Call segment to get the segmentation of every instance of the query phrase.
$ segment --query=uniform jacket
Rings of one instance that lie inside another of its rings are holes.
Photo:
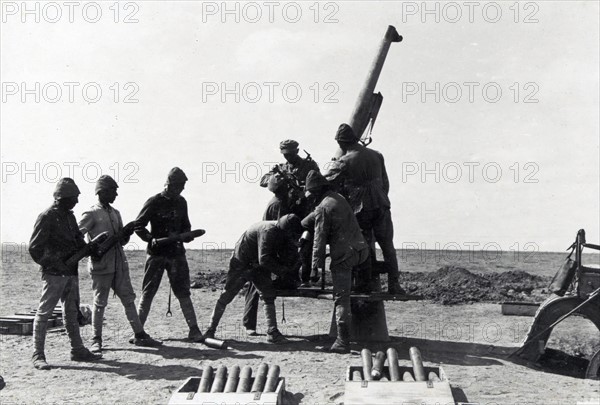
[[[300,163],[297,165],[293,165],[287,162],[283,163],[277,165],[278,169],[283,172],[288,172],[294,175],[302,185],[303,185],[309,172],[313,170],[319,171],[319,167],[317,163],[311,159],[306,159],[300,158]],[[269,180],[271,176],[275,175],[275,171],[272,170],[261,177],[260,183],[261,187],[267,187]]]
[[[250,226],[244,233],[236,243],[234,251],[234,257],[248,266],[252,266],[257,265],[276,275],[280,275],[283,266],[291,267],[298,261],[298,254],[297,249],[292,240],[285,232],[278,227],[276,221],[261,221]]]
[[[79,223],[79,229],[84,235],[87,234],[89,241],[102,232],[108,232],[108,238],[114,235],[122,230],[123,224],[121,216],[118,210],[109,205],[104,207],[101,203],[97,203],[84,213]],[[130,238],[126,237],[110,249],[98,260],[93,257],[89,259],[88,268],[91,274],[109,274],[114,273],[117,269],[122,270],[128,266],[127,260],[124,253],[122,245],[127,243]]]
[[[330,248],[331,267],[334,267],[351,256],[353,250],[358,251],[369,248],[362,234],[354,213],[347,201],[338,193],[331,191],[327,191],[324,195],[321,201],[314,210],[314,225],[313,268],[323,268],[325,263],[326,245],[329,244]],[[311,222],[308,218],[302,223]]]
[[[56,201],[52,206],[39,215],[34,226],[34,230],[29,243],[29,251],[32,258],[35,262],[41,266],[41,270],[44,274],[72,276],[78,274],[78,268],[77,264],[70,267],[67,275],[54,266],[59,261],[65,262],[72,255],[85,246],[83,235],[79,230],[74,214],[71,210],[65,210],[59,207]]]
[[[389,209],[391,205],[388,197],[389,187],[389,182],[382,153],[357,144],[350,150],[331,165],[325,176],[330,182],[339,187],[340,193],[347,199],[355,213],[380,209]]]
[[[136,232],[141,239],[149,243],[152,238],[159,238],[172,236],[192,230],[188,215],[187,201],[181,196],[173,197],[167,197],[166,192],[164,191],[149,198],[145,203],[136,220],[140,227],[145,227],[149,222],[151,226],[150,233],[145,229],[141,229]],[[170,257],[186,253],[182,242],[177,242],[165,246],[153,249],[149,244],[147,249],[147,253],[153,255],[164,255]]]

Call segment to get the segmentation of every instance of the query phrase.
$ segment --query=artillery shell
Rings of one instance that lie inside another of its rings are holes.
[[[223,392],[225,383],[226,382],[227,372],[227,367],[223,365],[222,365],[220,366],[219,366],[215,374],[215,375],[210,391],[212,393],[219,392]]]
[[[413,366],[413,370],[416,381],[427,381],[427,377],[426,377],[423,365],[421,354],[417,347],[412,347],[409,349],[409,353]]]
[[[210,365],[206,365],[203,370],[200,384],[198,390],[198,392],[208,392],[210,391],[213,375],[213,369]]]
[[[390,381],[400,381],[400,375],[398,363],[398,354],[396,348],[388,348],[387,353],[388,362],[389,368]]]
[[[268,374],[265,385],[264,390],[265,393],[270,392],[275,392],[276,389],[279,381],[280,369],[279,365],[274,365],[269,369]]]
[[[252,368],[249,366],[244,366],[241,372],[239,381],[236,392],[239,393],[250,392],[250,390],[252,382]]]
[[[232,393],[235,392],[237,387],[240,374],[240,367],[236,365],[232,367],[230,371],[225,385],[224,392],[228,393]]]
[[[372,369],[372,354],[370,350],[365,348],[361,351],[362,364],[363,366],[363,373],[365,380],[370,381],[372,381],[371,371]]]
[[[433,372],[429,372],[428,376],[428,380],[431,381],[437,382],[441,381],[437,374],[436,373],[432,371]]]
[[[352,373],[352,381],[361,381],[363,380],[361,372],[362,371],[356,370]]]
[[[206,346],[217,349],[227,349],[226,341],[214,338],[205,338],[203,342]]]
[[[409,371],[405,371],[403,374],[403,376],[402,380],[405,381],[410,382],[414,382],[415,380],[412,375]]]
[[[268,371],[269,367],[266,363],[261,363],[259,366],[257,373],[251,388],[250,392],[263,392],[265,385]]]
[[[372,378],[375,380],[380,380],[383,375],[383,369],[386,358],[385,353],[381,351],[378,351],[375,356],[375,359],[373,363],[373,367],[371,373]]]

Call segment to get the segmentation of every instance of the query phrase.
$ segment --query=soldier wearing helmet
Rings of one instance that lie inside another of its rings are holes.
[[[38,216],[29,245],[29,252],[33,260],[40,265],[43,283],[42,294],[33,324],[33,334],[34,352],[32,358],[33,365],[36,369],[45,370],[50,369],[45,356],[45,343],[48,320],[59,300],[63,307],[63,316],[67,332],[71,345],[71,361],[92,361],[100,359],[100,355],[94,354],[84,347],[81,337],[77,318],[78,312],[79,298],[78,263],[66,265],[67,259],[86,245],[83,235],[78,229],[76,220],[72,210],[78,202],[79,189],[71,178],[61,178],[57,184],[53,196],[55,201],[52,206]]]
[[[391,205],[388,195],[389,189],[389,182],[383,156],[380,152],[361,145],[352,128],[346,124],[341,124],[336,134],[335,139],[342,150],[345,154],[331,164],[325,176],[329,181],[337,187],[353,209],[361,229],[371,249],[371,260],[375,264],[375,241],[379,244],[383,254],[385,270],[388,274],[388,293],[393,294],[400,294],[404,293],[399,284],[399,271],[395,248],[393,242],[393,226],[390,209]]]
[[[271,273],[284,278],[291,272],[296,271],[293,266],[297,260],[297,251],[295,243],[302,231],[300,218],[292,213],[283,216],[276,221],[261,221],[250,226],[238,240],[231,258],[225,286],[215,306],[205,337],[214,337],[217,328],[227,306],[247,282],[251,282],[259,292],[263,300],[265,316],[267,324],[267,342],[276,344],[286,343],[287,339],[280,332],[277,327],[275,304],[276,293],[271,277]]]
[[[148,255],[145,265],[141,299],[138,306],[139,318],[143,326],[149,314],[153,299],[159,288],[164,271],[166,270],[173,293],[179,301],[184,317],[189,328],[188,339],[195,342],[202,342],[202,333],[198,327],[196,315],[191,299],[189,269],[185,253],[185,249],[182,242],[190,242],[193,238],[175,242],[165,246],[160,246],[156,243],[157,239],[171,236],[191,231],[191,225],[189,220],[187,202],[181,195],[188,178],[180,168],[175,167],[169,172],[165,188],[162,192],[151,197],[146,201],[136,220],[137,225],[136,234],[143,240],[148,243],[147,251]],[[149,222],[151,226],[151,232],[145,228]]]

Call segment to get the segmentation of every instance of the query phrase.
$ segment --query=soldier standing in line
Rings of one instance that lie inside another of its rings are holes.
[[[111,176],[103,175],[96,182],[95,191],[98,197],[98,202],[82,215],[79,225],[80,231],[91,239],[106,231],[109,238],[118,238],[115,243],[104,252],[100,258],[92,256],[89,262],[89,269],[92,280],[92,287],[94,294],[94,309],[92,315],[93,336],[92,340],[91,351],[99,353],[102,351],[102,329],[105,309],[111,288],[121,301],[123,305],[126,317],[133,329],[134,335],[129,341],[135,345],[153,347],[159,346],[163,343],[153,339],[145,332],[138,315],[135,305],[135,295],[130,278],[128,262],[123,249],[123,245],[127,244],[134,230],[135,223],[133,222],[124,227],[119,211],[111,206],[118,195],[117,191],[118,185]]]
[[[189,269],[183,244],[192,241],[192,237],[163,246],[157,245],[157,239],[177,235],[191,230],[186,199],[181,196],[188,178],[180,168],[175,167],[169,172],[165,188],[162,192],[151,197],[146,201],[136,220],[137,225],[136,234],[143,240],[148,243],[147,251],[148,255],[145,266],[141,299],[138,306],[139,318],[143,327],[149,314],[153,299],[160,285],[164,271],[166,270],[173,293],[177,298],[189,329],[188,339],[195,342],[200,342],[204,339],[198,326],[195,312],[191,298]],[[145,228],[149,222],[151,226],[151,232]]]
[[[300,218],[293,214],[282,216],[278,221],[262,221],[254,224],[247,229],[237,242],[231,258],[225,286],[215,306],[205,337],[213,338],[227,306],[248,281],[256,287],[260,294],[263,302],[267,326],[267,342],[279,344],[288,342],[277,327],[275,303],[276,293],[271,277],[271,273],[286,279],[290,272],[297,271],[292,265],[297,262],[297,250],[295,243],[302,231]]]
[[[340,147],[345,153],[332,164],[325,176],[340,192],[347,200],[356,214],[356,218],[371,249],[371,261],[375,264],[375,241],[379,244],[383,254],[385,269],[388,274],[388,293],[393,294],[403,294],[404,290],[399,286],[399,272],[396,252],[393,241],[393,226],[390,209],[391,205],[388,195],[389,191],[389,182],[382,153],[358,144],[359,140],[350,126],[346,124],[341,124],[337,132],[335,139]]]
[[[62,302],[64,323],[71,345],[71,361],[97,361],[101,356],[90,352],[84,345],[80,335],[79,325],[77,321],[79,298],[78,263],[66,265],[66,260],[86,245],[83,235],[78,229],[76,220],[72,210],[78,202],[79,189],[71,178],[61,178],[57,184],[53,195],[55,200],[52,206],[38,216],[29,245],[29,251],[32,258],[41,267],[43,286],[39,306],[35,316],[33,327],[33,336],[34,352],[32,358],[33,365],[36,369],[45,370],[50,369],[45,356],[45,343],[48,320],[59,300]]]
[[[312,265],[314,272],[325,267],[326,245],[330,245],[330,256],[331,260],[330,269],[332,277],[335,299],[335,311],[337,331],[337,339],[330,348],[330,352],[345,353],[350,352],[350,298],[353,270],[359,269],[358,280],[363,283],[367,281],[369,265],[369,247],[363,236],[353,211],[347,201],[338,193],[331,191],[329,183],[319,172],[311,171],[308,176],[305,187],[307,198],[314,198],[317,204],[313,213],[302,221],[303,226],[307,228],[314,227],[314,240]]]

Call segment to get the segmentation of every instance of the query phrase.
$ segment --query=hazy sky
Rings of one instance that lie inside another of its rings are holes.
[[[63,3],[28,2],[29,13],[22,9],[25,3],[3,1],[2,5],[1,58],[2,101],[1,106],[2,185],[1,228],[2,245],[28,242],[36,216],[51,204],[54,185],[60,176],[72,175],[82,191],[76,215],[95,202],[94,182],[101,173],[114,175],[120,185],[116,206],[126,221],[133,220],[148,197],[161,191],[170,167],[180,166],[190,179],[183,194],[188,202],[192,227],[207,229],[207,234],[190,247],[232,247],[242,232],[260,218],[272,193],[258,186],[258,177],[281,158],[278,141],[293,137],[323,167],[336,148],[333,137],[339,124],[347,121],[386,26],[394,25],[405,41],[392,45],[377,88],[385,96],[370,146],[384,154],[391,183],[391,195],[396,247],[522,250],[564,250],[580,228],[586,228],[589,242],[599,243],[599,2],[564,2],[428,2],[426,11],[422,2],[228,2],[196,2],[190,1],[76,2],[71,10]],[[144,246],[136,236],[131,242]]]

